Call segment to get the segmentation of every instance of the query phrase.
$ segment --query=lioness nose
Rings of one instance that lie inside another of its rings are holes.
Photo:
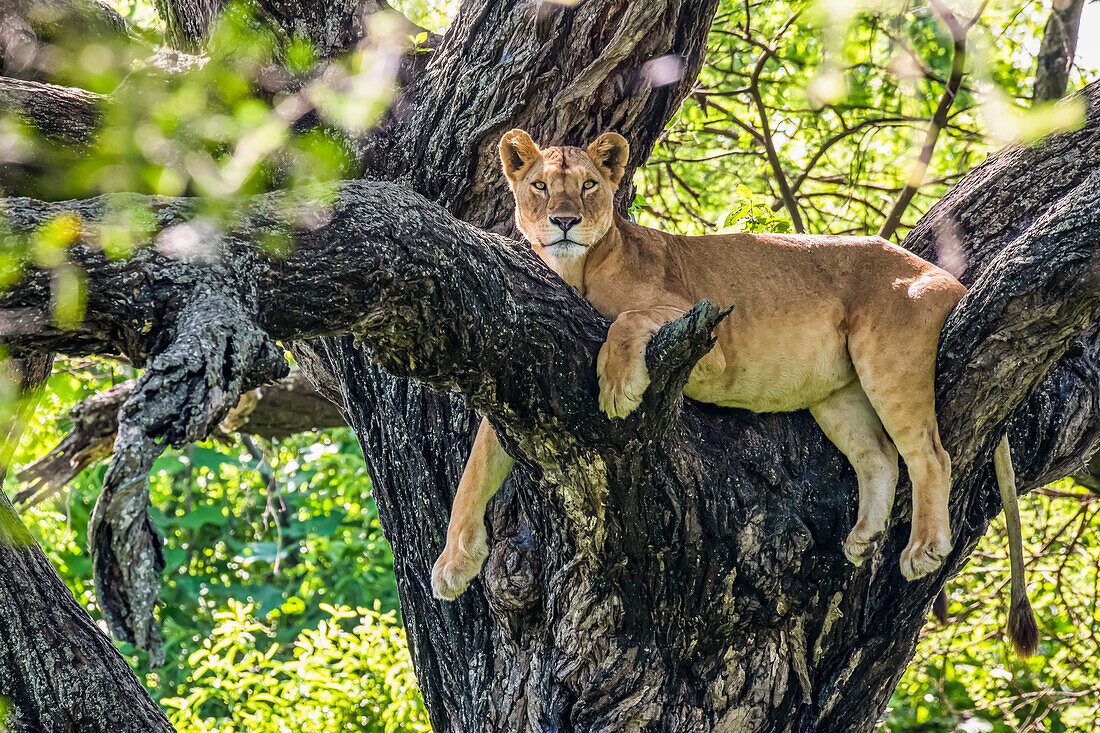
[[[566,216],[560,216],[556,217],[549,217],[550,222],[559,227],[563,232],[567,232],[569,229],[580,221],[580,217]]]

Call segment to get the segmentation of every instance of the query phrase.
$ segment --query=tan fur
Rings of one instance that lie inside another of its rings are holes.
[[[627,141],[614,133],[602,136],[585,150],[568,146],[540,150],[525,132],[513,129],[500,142],[502,162],[517,203],[516,221],[538,255],[613,323],[597,360],[601,408],[611,417],[624,417],[638,406],[649,381],[644,358],[646,343],[661,325],[683,314],[703,297],[734,312],[716,328],[717,344],[692,372],[684,393],[695,400],[763,412],[809,409],[830,440],[850,459],[859,479],[858,519],[843,547],[847,558],[858,566],[885,531],[893,503],[900,452],[914,484],[911,537],[901,556],[902,575],[913,580],[937,569],[952,546],[947,504],[951,462],[940,442],[934,404],[934,368],[940,329],[966,289],[949,273],[879,238],[764,234],[734,234],[694,237],[672,235],[631,223],[614,213],[613,198],[628,157]],[[446,547],[432,572],[436,596],[452,599],[464,590],[485,559],[483,509],[506,475],[501,449],[487,423],[483,423],[456,498]],[[580,218],[565,230],[554,222]]]

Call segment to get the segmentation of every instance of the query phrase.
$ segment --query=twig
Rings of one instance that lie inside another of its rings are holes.
[[[768,60],[774,56],[776,52],[774,45],[801,14],[801,10],[788,18],[776,33],[769,45],[749,40],[762,49],[754,67],[749,85],[750,94],[756,106],[760,119],[760,135],[783,202],[791,218],[794,230],[800,233],[804,231],[804,224],[798,208],[797,202],[792,192],[775,148],[774,139],[768,118],[767,109],[759,85],[760,76]]]
[[[907,183],[899,194],[878,233],[882,237],[888,239],[895,233],[908,206],[922,184],[941,131],[948,122],[948,116],[963,79],[967,54],[966,40],[969,29],[977,22],[985,8],[986,2],[982,3],[971,20],[965,24],[961,24],[951,11],[938,0],[929,0],[933,10],[949,29],[953,39],[953,55],[951,72],[943,94],[928,128],[921,151],[910,172]]]

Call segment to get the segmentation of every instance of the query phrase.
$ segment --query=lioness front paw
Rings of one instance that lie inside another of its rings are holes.
[[[869,557],[873,554],[884,534],[884,529],[875,529],[861,526],[858,522],[844,542],[843,549],[846,558],[854,565],[858,567]]]
[[[487,555],[487,539],[485,531],[482,526],[470,541],[454,543],[449,541],[433,567],[431,577],[432,590],[435,597],[442,600],[454,600],[466,590],[472,580],[478,575]]]
[[[901,573],[907,580],[912,581],[924,576],[938,569],[951,549],[950,535],[941,531],[925,538],[911,537],[908,544],[901,553],[900,562]]]
[[[624,418],[639,407],[642,397],[649,385],[650,380],[643,356],[624,362],[616,362],[609,359],[598,365],[598,378],[600,390],[599,399],[599,408],[611,418]]]

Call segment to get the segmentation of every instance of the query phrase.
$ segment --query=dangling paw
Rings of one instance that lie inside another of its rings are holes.
[[[859,566],[874,553],[885,532],[885,528],[870,528],[858,522],[849,534],[844,543],[843,550],[846,557],[853,565]]]
[[[465,535],[469,539],[461,539],[456,542],[450,540],[433,566],[431,579],[433,594],[436,598],[444,600],[454,600],[466,590],[470,582],[478,575],[487,555],[487,536],[483,526],[479,526]],[[464,534],[459,534],[460,539]]]
[[[951,550],[950,534],[945,531],[927,533],[920,536],[911,536],[909,543],[902,551],[900,559],[900,567],[902,575],[909,581],[915,580],[937,570]]]

